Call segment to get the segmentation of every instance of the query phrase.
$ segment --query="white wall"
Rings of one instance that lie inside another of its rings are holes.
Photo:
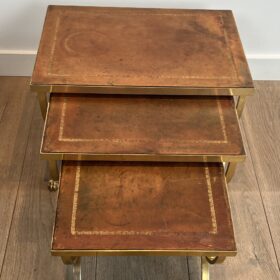
[[[70,1],[62,0],[56,1],[34,0],[1,0],[0,17],[0,75],[30,75],[32,71],[35,54],[38,46],[47,5],[52,4],[114,6],[149,7],[176,8],[228,9],[230,9],[234,12],[241,37],[254,79],[280,79],[280,0],[274,0],[189,0],[134,0],[136,1],[122,0]]]

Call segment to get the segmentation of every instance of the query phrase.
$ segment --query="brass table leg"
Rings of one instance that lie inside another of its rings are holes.
[[[51,179],[49,181],[48,185],[48,189],[51,191],[56,191],[58,188],[59,173],[57,163],[57,161],[53,160],[48,160],[48,162],[50,174]]]
[[[238,117],[240,118],[242,114],[245,104],[245,98],[247,97],[243,96],[239,96],[236,106],[236,109]]]
[[[64,264],[69,265],[73,265],[73,280],[81,280],[82,278],[81,274],[81,270],[80,257],[74,257],[72,256],[68,257],[65,256],[61,257]]]
[[[59,173],[57,163],[55,160],[48,160],[49,169],[51,178],[48,183],[48,189],[51,191],[56,191],[58,188]],[[39,103],[41,111],[42,116],[45,121],[47,111],[48,103],[48,95],[49,91],[43,90],[39,90],[41,91],[37,91],[37,96]]]
[[[201,257],[201,280],[210,280],[209,265],[209,264],[211,265],[216,264],[223,263],[225,259],[225,257],[217,256],[206,257],[208,256],[204,257]]]
[[[73,280],[80,280],[82,279],[81,270],[80,258],[76,258],[76,260],[73,264]]]
[[[201,257],[201,280],[210,280],[209,273],[209,264],[206,258],[207,257]]]
[[[226,180],[228,184],[231,180],[235,172],[237,165],[237,163],[235,162],[229,162],[227,168],[225,175],[226,175]]]
[[[39,103],[41,111],[42,116],[45,121],[47,109],[48,100],[47,102],[47,92],[37,92],[37,96]]]

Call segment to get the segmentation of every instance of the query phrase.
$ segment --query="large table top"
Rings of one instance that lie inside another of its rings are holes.
[[[49,6],[46,17],[31,84],[32,86],[41,85],[80,86],[85,87],[92,86],[109,89],[116,87],[122,87],[123,94],[128,89],[140,87],[152,88],[154,92],[163,88],[189,88],[252,88],[253,84],[236,26],[232,11],[208,10],[143,9],[127,8],[115,8],[60,6]]]

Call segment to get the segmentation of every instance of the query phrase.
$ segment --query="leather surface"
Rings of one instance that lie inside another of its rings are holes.
[[[154,9],[112,8],[56,6],[50,6],[47,13],[35,67],[32,77],[32,84],[67,85],[93,85],[111,87],[115,86],[134,87],[142,86],[149,87],[211,87],[215,88],[226,87],[253,87],[252,81],[233,16],[231,11]]]
[[[222,164],[218,163],[141,163],[99,162],[63,162],[62,172],[52,247],[53,250],[112,250],[116,249],[131,250],[175,250],[236,251],[235,242]]]
[[[43,137],[42,153],[103,154],[125,154],[132,155],[136,154],[163,155],[244,155],[244,151],[238,122],[235,111],[233,97],[165,97],[143,96],[131,96],[87,95],[79,96],[67,94],[52,94]]]

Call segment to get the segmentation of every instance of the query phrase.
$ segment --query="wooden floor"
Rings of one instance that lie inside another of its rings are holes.
[[[59,258],[52,257],[49,252],[56,200],[56,193],[50,193],[47,189],[48,173],[46,163],[38,158],[43,123],[35,95],[29,92],[29,78],[17,77],[0,77],[0,214],[0,280],[64,279],[69,273]],[[280,279],[279,265],[280,259],[280,101],[280,82],[256,82],[256,95],[249,98],[241,122],[244,140],[247,151],[247,159],[244,164],[240,164],[234,178],[229,186],[229,191],[238,248],[238,255],[234,258],[228,258],[223,265],[210,266],[212,279],[272,280]],[[170,279],[179,280],[198,280],[200,276],[199,259],[182,257],[94,257],[84,259],[82,263],[84,279],[113,280],[137,279],[160,280]]]

